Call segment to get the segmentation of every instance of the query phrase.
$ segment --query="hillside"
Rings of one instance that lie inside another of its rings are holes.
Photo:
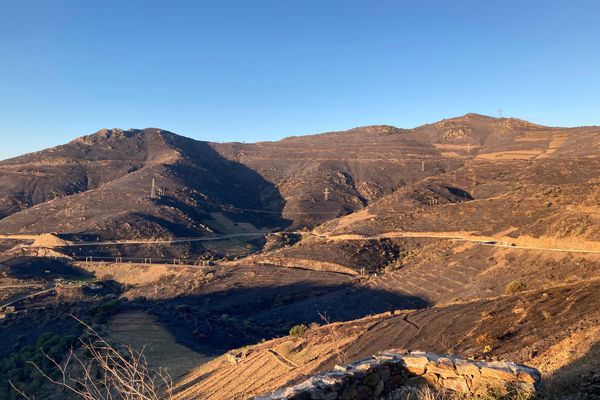
[[[43,332],[65,332],[76,329],[70,313],[88,318],[115,342],[150,346],[149,362],[174,370],[179,398],[247,398],[302,379],[308,374],[333,368],[341,357],[350,361],[391,348],[432,351],[485,359],[504,359],[537,366],[544,374],[544,385],[556,384],[566,394],[571,384],[592,399],[598,383],[596,358],[598,344],[600,247],[600,127],[561,128],[540,126],[523,120],[469,114],[410,129],[380,125],[252,144],[201,142],[158,129],[102,130],[58,147],[0,162],[0,309],[15,308],[0,321],[0,357],[23,357],[19,350],[33,344]],[[311,326],[304,336],[286,336],[297,323]],[[187,354],[183,361],[159,349],[163,348]]]

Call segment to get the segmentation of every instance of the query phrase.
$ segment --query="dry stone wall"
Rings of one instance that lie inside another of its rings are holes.
[[[270,395],[258,397],[255,400],[304,400],[312,399],[337,400],[381,399],[387,394],[403,387],[427,385],[437,388],[441,388],[456,392],[476,395],[493,392],[506,393],[517,390],[521,393],[534,393],[542,377],[536,369],[508,362],[493,361],[489,362],[468,360],[450,356],[442,356],[425,352],[387,351],[345,366],[338,366],[332,371],[315,375],[299,384],[282,389]]]

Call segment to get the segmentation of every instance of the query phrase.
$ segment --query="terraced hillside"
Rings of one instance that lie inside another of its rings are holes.
[[[180,398],[244,398],[271,390],[342,362],[394,347],[455,353],[463,357],[502,358],[537,366],[546,374],[544,385],[557,385],[565,394],[573,384],[581,394],[595,394],[598,342],[600,258],[600,127],[548,128],[520,120],[469,115],[411,129],[375,126],[254,144],[200,142],[160,130],[104,130],[56,148],[0,162],[0,279],[1,299],[15,307],[1,322],[4,356],[34,343],[41,330],[73,328],[68,313],[88,317],[116,342],[154,341],[151,365],[174,368]],[[170,361],[159,345],[190,355],[185,362]],[[289,329],[299,324],[311,325],[306,334],[288,337]],[[135,336],[136,325],[148,330],[148,336]],[[30,338],[14,333],[30,330]],[[68,257],[89,257],[84,263]]]
[[[354,321],[327,325],[311,329],[301,337],[286,337],[239,350],[239,360],[232,364],[226,356],[218,358],[200,367],[180,381],[178,399],[203,398],[211,399],[232,398],[243,398],[266,393],[282,386],[299,381],[308,374],[332,369],[335,364],[367,357],[384,349],[401,348],[411,350],[424,349],[445,354],[459,354],[464,356],[508,359],[539,367],[546,377],[544,391],[554,391],[555,396],[576,390],[585,395],[597,381],[598,359],[590,358],[596,354],[599,316],[596,295],[599,289],[598,280],[581,285],[565,285],[542,291],[533,291],[512,295],[457,303],[415,311],[401,311],[373,316]],[[578,347],[559,348],[576,340]],[[586,359],[587,366],[584,370],[578,365],[579,360]]]

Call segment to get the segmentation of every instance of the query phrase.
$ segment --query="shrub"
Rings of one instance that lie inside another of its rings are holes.
[[[516,281],[511,281],[513,282],[508,283],[505,288],[505,294],[510,295],[510,294],[514,294],[522,291],[525,290],[526,286],[524,283]]]
[[[476,338],[476,342],[481,345],[488,345],[492,344],[494,340],[491,334],[489,333],[483,333]]]
[[[300,337],[304,335],[308,329],[309,328],[305,325],[303,324],[299,324],[292,327],[289,332],[290,335],[296,337]]]

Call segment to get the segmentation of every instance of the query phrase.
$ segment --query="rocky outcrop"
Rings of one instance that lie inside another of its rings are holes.
[[[332,371],[315,375],[297,385],[282,389],[270,395],[257,397],[256,400],[338,399],[342,400],[365,399],[378,399],[393,391],[406,386],[419,386],[426,384],[433,387],[466,394],[507,393],[517,390],[521,393],[534,393],[541,378],[540,374],[536,369],[513,363],[496,361],[490,362],[469,360],[451,356],[440,356],[432,353],[397,351],[393,350],[381,353],[370,358],[361,360],[347,366],[338,366]]]

